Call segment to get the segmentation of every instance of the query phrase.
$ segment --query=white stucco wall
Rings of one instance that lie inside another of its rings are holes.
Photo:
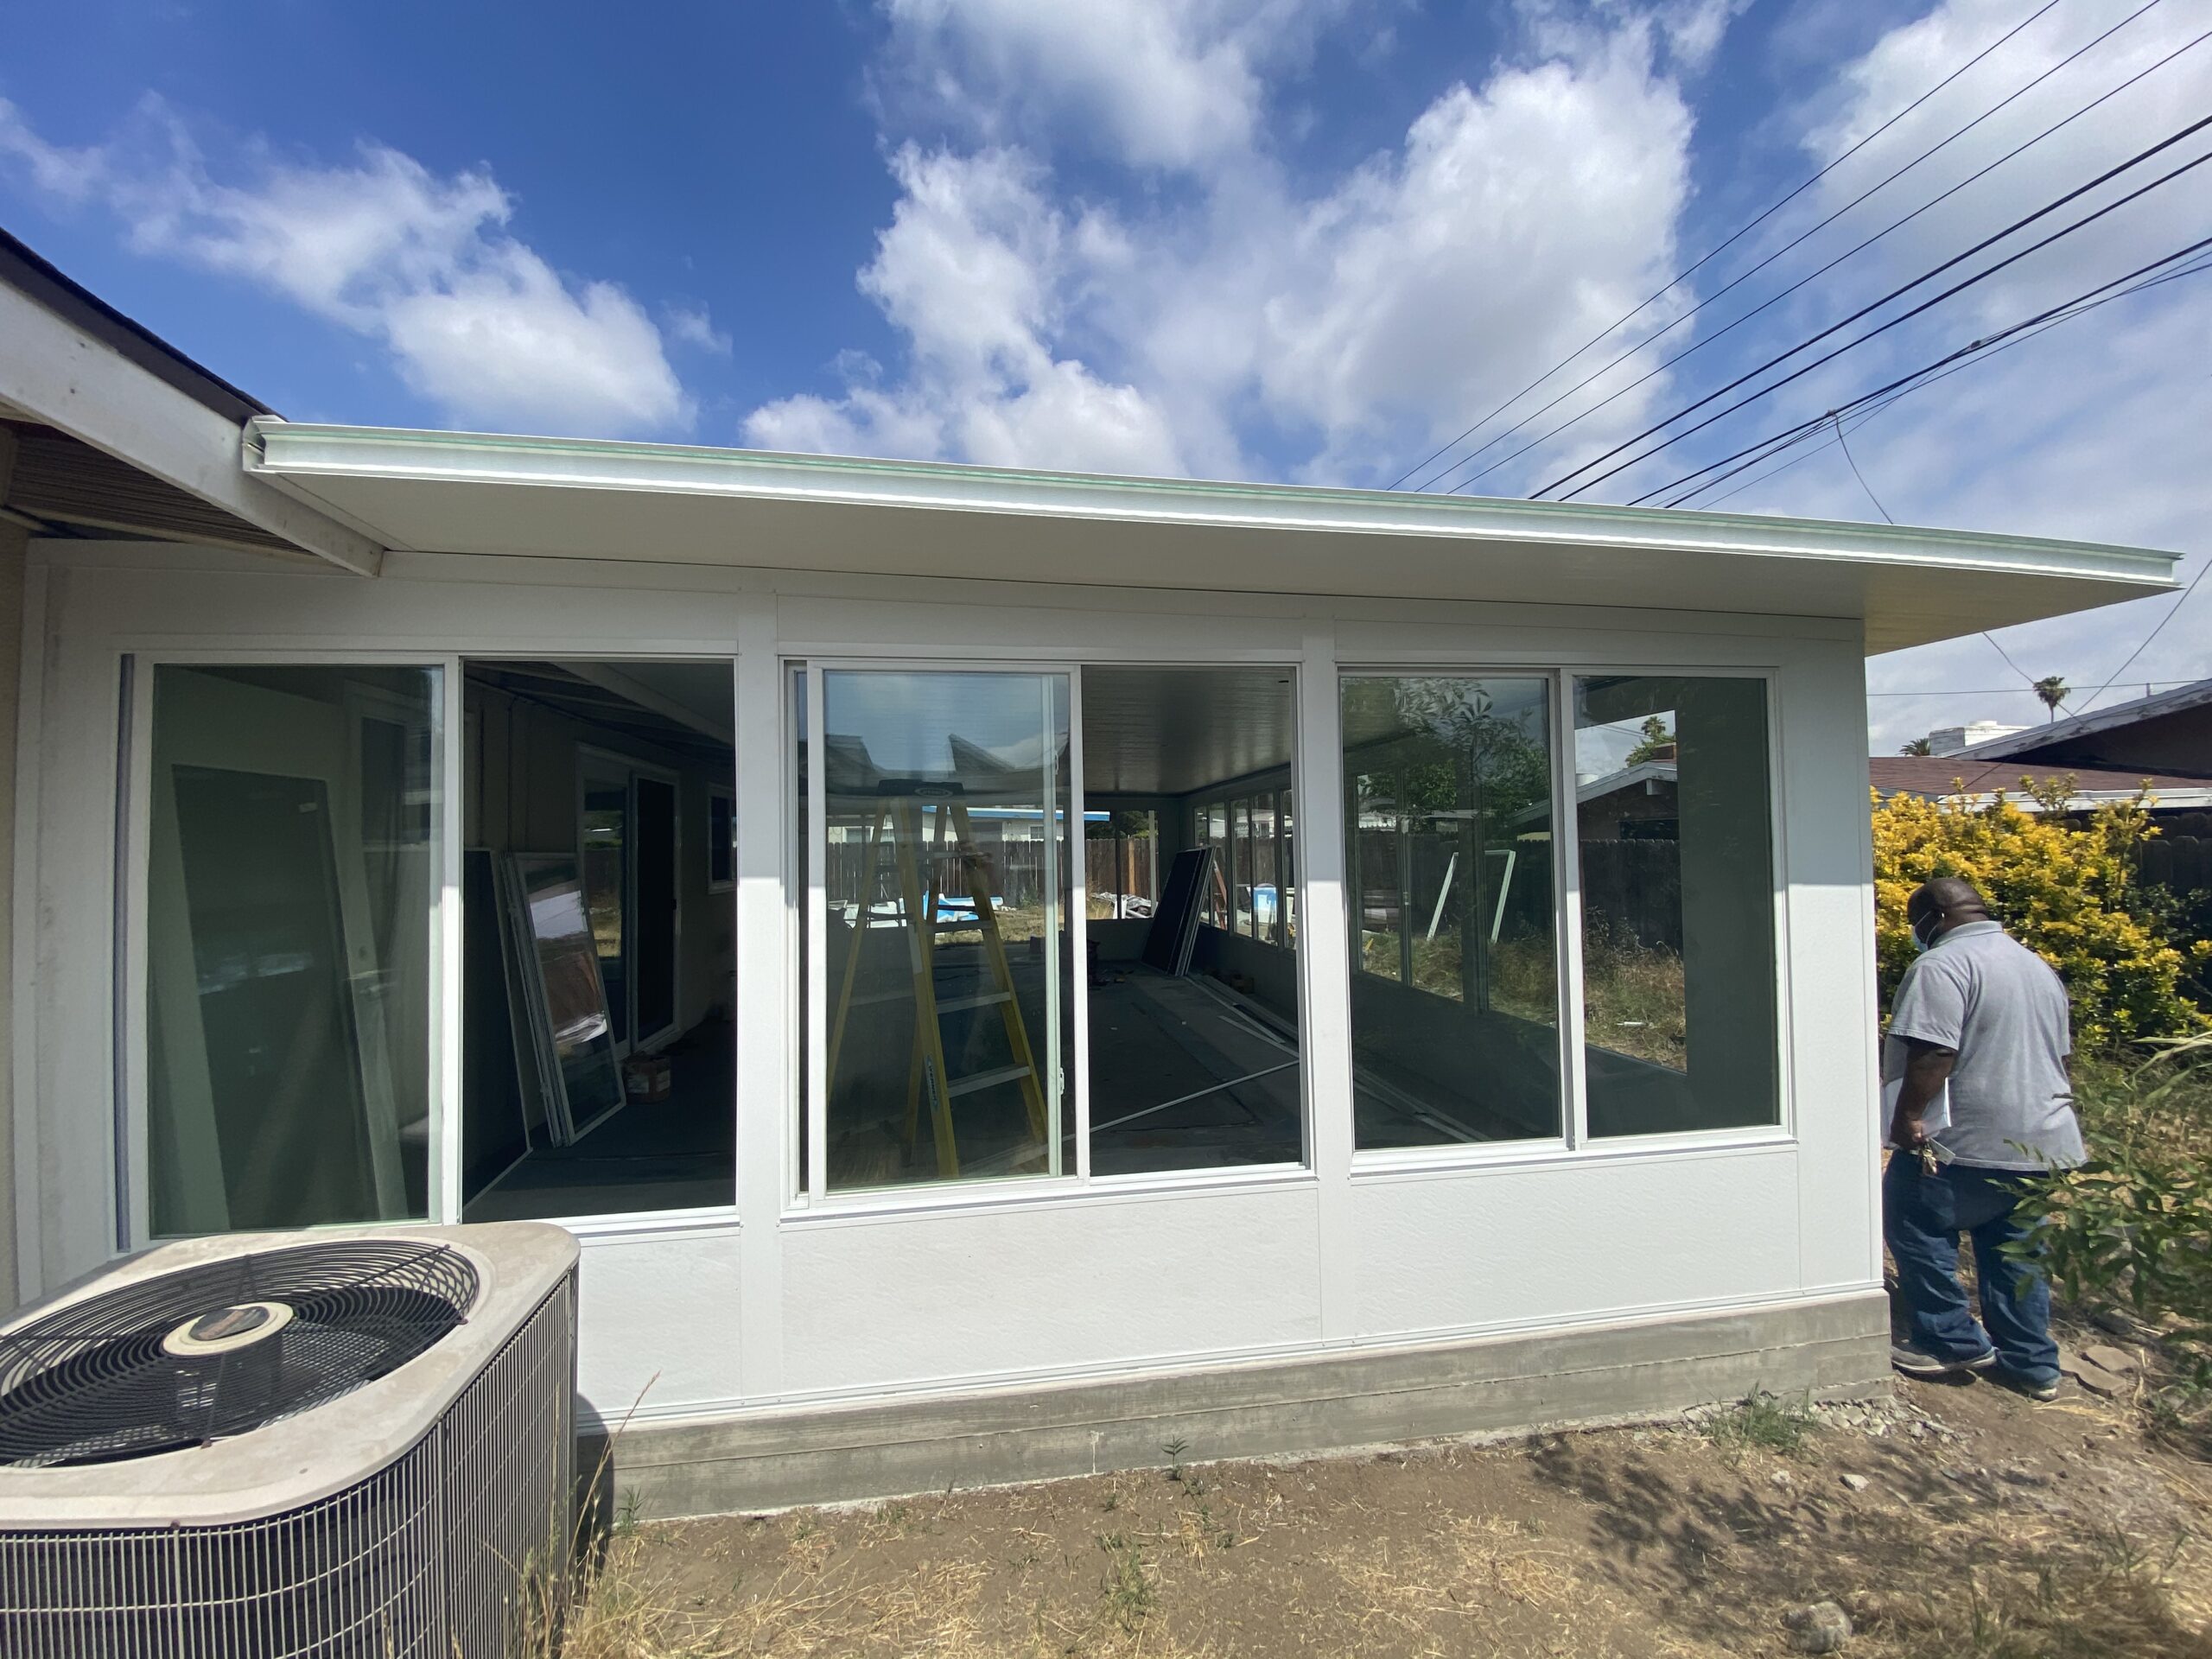
[[[0,522],[0,963],[13,963],[15,944],[14,884],[16,804],[16,753],[20,682],[23,667],[22,637],[27,536],[21,527]],[[0,1311],[15,1305],[18,1297],[16,1237],[13,1076],[15,1055],[12,998],[0,997]]]
[[[120,654],[392,652],[428,662],[474,652],[734,657],[738,689],[739,1199],[729,1212],[585,1225],[582,1387],[601,1417],[686,1418],[763,1407],[1148,1370],[1820,1298],[1878,1286],[1869,874],[1861,637],[1855,623],[1601,608],[1339,601],[791,575],[686,566],[395,555],[380,581],[261,572],[212,555],[197,572],[116,547],[52,572],[43,627],[52,691],[35,715],[43,763],[38,949],[35,1227],[42,1283],[92,1267],[112,1250],[114,749]],[[792,1201],[797,1001],[789,976],[796,912],[785,887],[783,658],[896,658],[1279,664],[1299,670],[1304,1031],[1311,1119],[1308,1168],[1129,1179],[1053,1194],[982,1184],[806,1207]],[[1694,667],[1768,677],[1777,731],[1783,1118],[1769,1128],[1659,1140],[1447,1147],[1419,1156],[1354,1154],[1336,759],[1339,666],[1649,671]]]

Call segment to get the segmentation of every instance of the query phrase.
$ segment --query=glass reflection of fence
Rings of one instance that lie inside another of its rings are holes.
[[[1457,932],[1471,903],[1480,904],[1479,927],[1504,939],[1549,933],[1553,914],[1549,842],[1540,839],[1519,842],[1501,906],[1497,884],[1504,876],[1505,864],[1495,856],[1487,860],[1478,888],[1454,861],[1460,848],[1458,836],[1428,835],[1402,836],[1393,830],[1363,830],[1359,836],[1358,862],[1363,929],[1395,934],[1401,908],[1409,908],[1415,938]],[[1587,840],[1579,843],[1583,915],[1601,919],[1615,939],[1680,952],[1682,935],[1679,847],[1672,839]],[[1401,856],[1408,861],[1402,881]]]

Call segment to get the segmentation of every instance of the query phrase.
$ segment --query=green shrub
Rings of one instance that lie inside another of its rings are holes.
[[[2177,942],[2167,935],[2171,900],[2135,875],[2135,850],[2158,830],[2144,808],[2148,798],[2099,807],[2084,823],[2071,822],[2054,810],[2030,815],[1999,791],[1986,806],[1956,806],[1904,794],[1874,799],[1873,819],[1878,978],[1885,1007],[1915,953],[1904,913],[1910,892],[1930,876],[1955,875],[1974,882],[2012,935],[2048,960],[2065,981],[2072,1003],[2077,1046],[2094,1051],[2148,1038],[2183,1035],[2206,1029],[2208,1020],[2186,994],[2187,974],[2212,957],[2212,941]],[[2059,778],[2035,791],[2050,808],[2073,796],[2073,779]]]
[[[2077,1070],[2076,1096],[2091,1160],[2075,1170],[2054,1172],[2035,1182],[2021,1213],[2043,1223],[2037,1243],[2057,1293],[2083,1306],[2123,1308],[2145,1325],[2158,1329],[2177,1373],[2159,1407],[2201,1431],[2212,1424],[2212,1036],[2148,1045],[2150,1057],[2126,1062],[2090,1060]]]

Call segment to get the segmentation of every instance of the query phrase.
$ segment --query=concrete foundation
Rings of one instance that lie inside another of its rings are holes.
[[[1185,1461],[1330,1452],[1364,1446],[1637,1420],[1761,1391],[1836,1398],[1874,1393],[1888,1378],[1887,1301],[1877,1292],[1711,1314],[1090,1382],[632,1427],[616,1436],[611,1471],[617,1499],[653,1519],[873,1498],[1070,1477],[1166,1463],[1163,1446],[1181,1440]],[[607,1441],[586,1440],[579,1467],[597,1467]]]

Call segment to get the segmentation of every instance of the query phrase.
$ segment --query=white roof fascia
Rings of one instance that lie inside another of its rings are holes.
[[[265,417],[249,423],[246,468],[382,535],[388,545],[438,552],[634,558],[852,570],[1286,592],[1592,603],[1618,581],[1632,607],[1862,619],[1873,651],[2171,590],[2177,555],[2132,548],[1891,525],[1285,485],[1127,477],[677,446],[288,423]],[[1102,558],[1099,529],[1122,525],[1156,527],[1158,538],[1116,544],[1122,556]],[[902,537],[884,514],[917,511],[964,519]],[[986,526],[1010,518],[1068,525],[1058,538]],[[488,491],[515,490],[513,511],[499,510]]]
[[[353,573],[378,575],[385,548],[370,537],[241,468],[242,431],[232,422],[145,370],[11,286],[0,285],[0,401],[30,420],[47,424]]]

